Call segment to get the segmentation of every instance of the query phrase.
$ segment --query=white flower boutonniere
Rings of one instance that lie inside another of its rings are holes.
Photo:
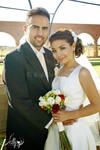
[[[54,68],[55,76],[59,75],[58,74],[59,68],[57,66]]]

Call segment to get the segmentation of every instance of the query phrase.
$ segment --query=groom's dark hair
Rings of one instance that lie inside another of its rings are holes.
[[[37,8],[29,10],[26,15],[26,22],[28,25],[29,18],[36,15],[46,16],[50,22],[50,15],[48,11],[44,8],[40,7],[37,7]]]

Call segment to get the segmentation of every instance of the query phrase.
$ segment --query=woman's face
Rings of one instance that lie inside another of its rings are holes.
[[[52,42],[51,45],[52,50],[54,58],[59,62],[62,64],[67,64],[74,60],[74,54],[75,48],[75,44],[74,42],[71,46],[66,40],[56,40]]]

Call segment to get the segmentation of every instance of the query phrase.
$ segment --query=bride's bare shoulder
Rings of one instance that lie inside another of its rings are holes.
[[[91,75],[88,69],[84,67],[83,66],[80,70],[79,75],[79,79],[82,80],[86,79],[86,80],[90,78],[91,76]]]

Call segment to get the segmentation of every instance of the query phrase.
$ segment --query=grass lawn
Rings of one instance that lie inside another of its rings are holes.
[[[100,78],[100,65],[96,66],[93,66],[97,73]]]
[[[98,58],[95,58],[95,60],[93,60],[94,58],[89,58],[89,59],[92,65],[96,71],[99,77],[100,77],[100,57],[98,61]],[[2,63],[0,63],[0,75],[2,74],[2,70],[3,70],[3,64]],[[92,60],[91,60],[92,59]],[[97,60],[96,59],[97,59]]]
[[[2,145],[3,144],[4,138],[0,138],[0,150]]]
[[[99,77],[100,77],[100,58],[89,58],[90,61],[92,65],[96,71]]]

